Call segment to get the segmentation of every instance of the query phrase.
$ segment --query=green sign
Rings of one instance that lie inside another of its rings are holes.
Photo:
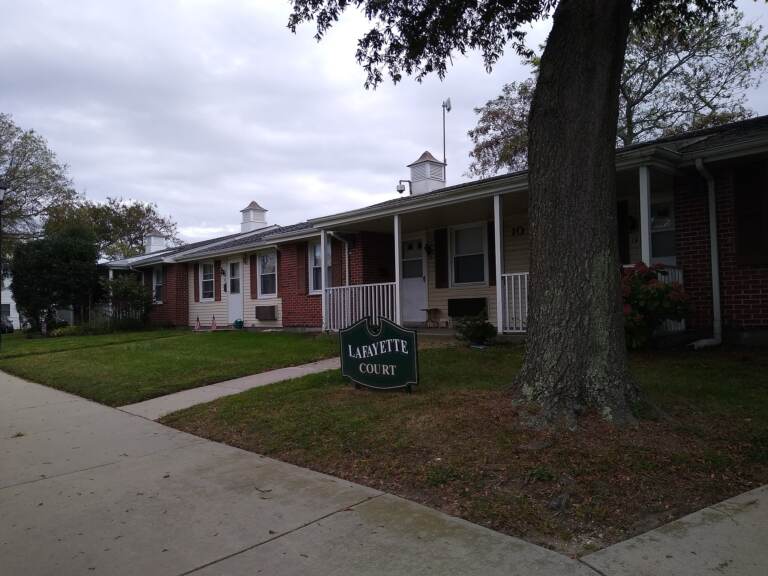
[[[340,331],[342,375],[352,380],[355,384],[377,389],[387,389],[406,388],[410,391],[412,385],[417,384],[418,378],[417,336],[415,331],[406,329],[384,318],[380,318],[378,327],[371,325],[370,318],[366,318]]]

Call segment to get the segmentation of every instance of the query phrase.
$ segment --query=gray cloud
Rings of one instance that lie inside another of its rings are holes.
[[[62,160],[69,164],[76,186],[94,200],[113,194],[157,203],[162,212],[174,216],[188,240],[236,230],[240,209],[253,198],[269,209],[270,222],[286,224],[323,214],[349,209],[395,196],[394,183],[408,174],[405,166],[427,148],[441,155],[441,100],[450,95],[455,106],[448,119],[448,172],[451,183],[464,180],[470,146],[466,133],[475,123],[472,109],[497,94],[504,83],[528,75],[514,54],[509,54],[489,76],[477,55],[457,58],[444,83],[432,77],[420,85],[410,80],[373,91],[363,90],[364,75],[353,58],[356,40],[365,23],[361,16],[349,13],[323,43],[315,43],[310,26],[293,36],[285,27],[290,7],[285,2],[191,0],[177,2],[81,0],[70,2],[26,0],[5,4],[0,25],[0,67],[3,71],[0,111],[12,113],[17,123],[43,133]],[[766,112],[766,89],[759,90],[750,105]],[[547,24],[535,26],[531,40],[535,43],[544,40]],[[744,7],[756,18],[761,13],[747,2]]]

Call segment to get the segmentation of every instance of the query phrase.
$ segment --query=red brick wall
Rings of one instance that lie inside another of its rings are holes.
[[[713,171],[716,181],[716,192],[723,328],[738,330],[768,327],[768,267],[758,267],[738,264],[736,258],[735,227],[735,200],[732,175],[734,168],[725,166]],[[688,325],[695,329],[710,328],[712,324],[712,302],[709,239],[709,225],[706,184],[699,176],[691,174],[676,185],[675,196],[678,265],[683,268],[685,288],[691,299],[693,312]]]
[[[709,228],[706,187],[698,174],[690,174],[677,180],[674,199],[676,226],[676,241],[677,263],[683,270],[685,289],[689,296],[693,308],[687,327],[694,329],[704,329],[712,326],[711,274],[708,226]]]
[[[282,300],[282,311],[283,325],[287,327],[320,327],[322,323],[322,299],[320,295],[309,294],[307,290],[308,282],[300,283],[297,278],[297,273],[308,274],[307,267],[298,263],[299,244],[308,245],[305,241],[280,246],[278,253],[278,295]],[[349,252],[350,284],[385,282],[394,280],[394,249],[391,235],[364,232],[346,237],[349,242]],[[345,247],[343,242],[337,239],[332,239],[332,259],[331,282],[332,286],[345,285]],[[300,253],[302,258],[306,258],[306,249]]]
[[[349,255],[350,279],[350,285],[385,282],[393,282],[395,278],[393,235],[370,232],[356,233],[352,238]]]
[[[163,303],[153,305],[149,318],[150,324],[164,326],[186,326],[188,322],[189,287],[188,278],[188,265],[184,263],[163,265],[164,273],[164,286]],[[144,277],[149,286],[152,287],[152,274],[150,270]]]
[[[293,243],[282,245],[278,248],[278,295],[282,300],[282,322],[284,327],[322,327],[322,312],[321,295],[310,295],[304,287],[308,286],[307,280],[303,281],[303,287],[299,286],[298,275],[299,270],[306,274],[307,268],[305,264],[300,265],[298,260],[300,244],[307,245],[306,240],[302,243]],[[301,254],[301,258],[306,258],[306,249]]]
[[[719,249],[721,273],[721,287],[724,328],[739,330],[751,328],[768,328],[768,267],[764,266],[746,265],[737,263],[736,240],[735,197],[733,185],[733,171],[717,174],[717,197]]]

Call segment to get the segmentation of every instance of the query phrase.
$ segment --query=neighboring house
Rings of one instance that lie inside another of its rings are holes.
[[[521,172],[445,187],[445,166],[426,151],[410,168],[411,195],[286,227],[266,225],[265,210],[254,202],[243,210],[242,233],[172,249],[157,244],[157,238],[148,239],[148,255],[109,264],[113,268],[139,271],[157,296],[151,319],[161,324],[210,326],[214,319],[220,328],[241,319],[247,327],[301,327],[337,330],[364,316],[383,316],[406,324],[448,326],[453,318],[484,310],[500,332],[522,333],[527,326],[528,234],[528,174]],[[660,262],[670,267],[669,279],[683,282],[695,309],[685,328],[719,335],[722,328],[739,333],[768,330],[768,116],[622,148],[616,153],[619,253],[622,264]]]
[[[10,288],[12,278],[9,272],[6,272],[2,278],[2,291],[0,299],[0,311],[3,319],[8,319],[16,330],[21,327],[21,318]]]

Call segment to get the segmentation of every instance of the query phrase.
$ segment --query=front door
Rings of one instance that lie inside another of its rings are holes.
[[[401,304],[402,322],[407,323],[426,323],[427,293],[426,268],[424,257],[424,240],[421,236],[403,240],[401,248],[402,259],[401,274]]]
[[[229,325],[238,320],[243,320],[243,302],[242,293],[241,270],[242,267],[240,259],[236,260],[230,260],[228,264],[227,274],[228,290],[228,307]]]

